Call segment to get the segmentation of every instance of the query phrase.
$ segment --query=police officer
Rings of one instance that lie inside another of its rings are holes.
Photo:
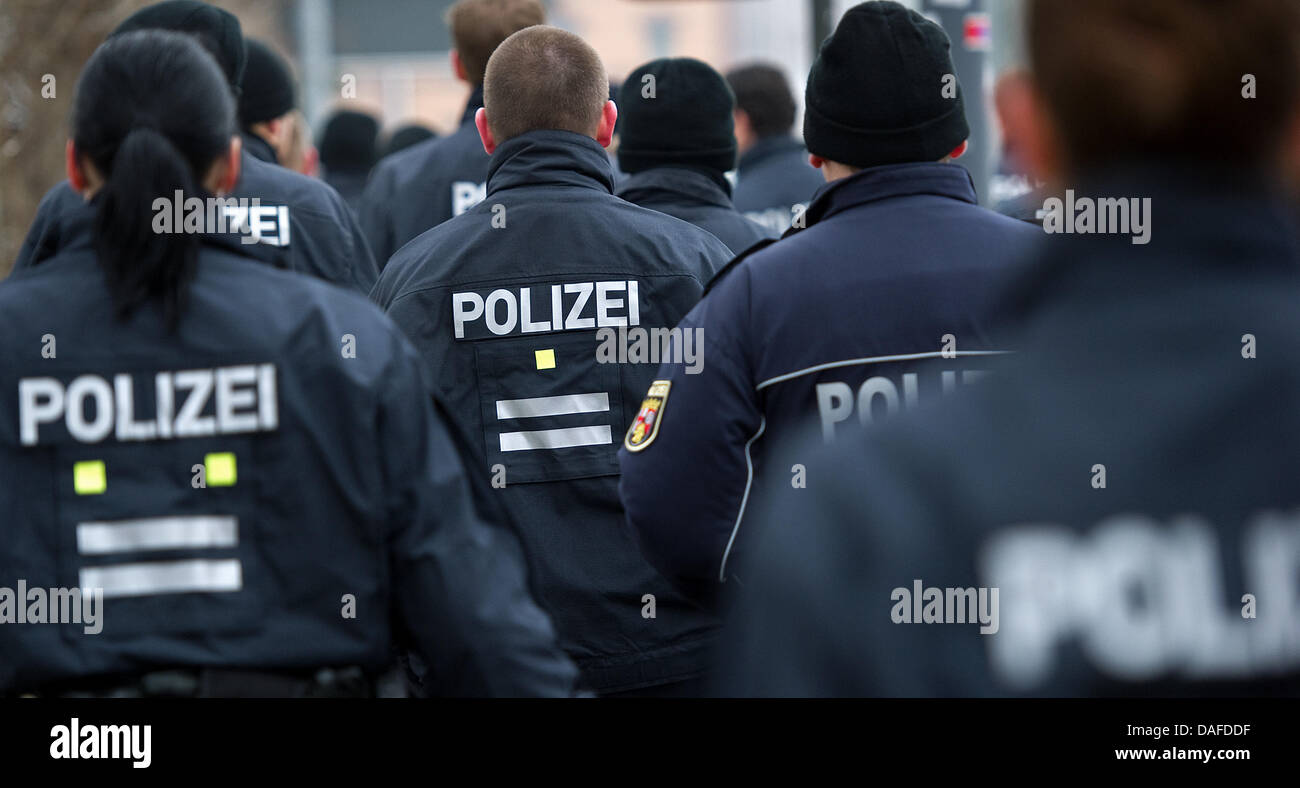
[[[780,444],[810,430],[828,439],[976,378],[990,346],[985,298],[997,277],[1039,235],[1032,227],[978,207],[968,172],[948,160],[963,152],[968,131],[959,92],[943,96],[944,76],[954,74],[945,34],[937,25],[895,3],[872,2],[849,9],[815,61],[808,82],[804,138],[829,183],[808,209],[806,229],[791,229],[781,241],[743,256],[715,279],[701,304],[684,320],[674,341],[703,343],[702,357],[693,367],[682,358],[667,359],[623,445],[621,495],[630,522],[652,562],[690,591],[708,599],[728,577],[748,537],[742,524],[752,492],[772,484],[801,483],[798,468],[779,451]]]
[[[613,197],[611,166],[604,150],[617,119],[603,65],[594,50],[577,36],[553,27],[533,26],[508,37],[493,54],[485,78],[485,106],[474,117],[484,147],[491,155],[485,201],[403,247],[384,271],[373,296],[416,343],[456,421],[483,449],[477,472],[492,480],[490,492],[519,521],[539,599],[555,618],[562,644],[577,663],[588,685],[599,692],[685,693],[701,673],[714,619],[676,593],[645,561],[626,532],[617,492],[617,442],[652,374],[646,334],[674,325],[698,299],[705,283],[731,254],[713,235],[680,220]]]
[[[1228,19],[1214,5],[1155,0],[1143,3],[1036,0],[1028,8],[1033,81],[1021,86],[1026,107],[1008,126],[1053,194],[1068,183],[1074,191],[1073,235],[1056,236],[1006,294],[1023,351],[957,402],[873,429],[868,437],[809,454],[807,490],[784,490],[764,518],[770,528],[740,600],[726,693],[789,695],[1292,696],[1299,694],[1300,494],[1292,471],[1300,462],[1296,369],[1300,362],[1300,247],[1284,184],[1296,185],[1300,112],[1300,13],[1283,0],[1242,0]],[[1117,201],[1106,231],[1083,217],[1104,199]],[[1246,99],[1252,79],[1270,87]]]
[[[260,160],[244,151],[240,168],[241,178],[230,196],[260,203],[225,209],[229,222],[242,227],[250,256],[279,268],[306,273],[350,289],[367,293],[378,275],[374,260],[357,224],[336,191],[321,182]],[[192,34],[218,59],[234,95],[238,95],[245,63],[245,47],[238,19],[222,9],[194,0],[167,0],[138,11],[122,23],[113,35],[139,29],[166,29]],[[81,199],[65,181],[44,196],[15,262],[14,271],[35,266],[55,255],[69,239],[68,221],[74,222]]]
[[[521,28],[545,23],[545,12],[540,0],[459,0],[446,14],[454,46],[450,60],[456,77],[473,88],[457,130],[446,137],[428,140],[384,159],[375,167],[362,199],[360,221],[381,268],[397,250],[424,231],[462,213],[483,199],[489,159],[484,153],[472,120],[483,103],[483,77],[490,55],[505,38]]]
[[[256,159],[274,164],[286,164],[285,155],[295,133],[293,114],[296,106],[295,87],[288,63],[268,45],[252,38],[245,38],[246,62],[241,84],[237,109],[239,115],[243,147]]]
[[[810,165],[804,144],[790,135],[796,116],[796,104],[783,72],[775,65],[756,63],[734,69],[725,76],[737,99],[734,123],[739,152],[734,193],[735,207],[749,218],[762,224],[774,233],[781,233],[790,227],[793,220],[806,209],[814,194],[825,183],[820,173]]]
[[[1,626],[0,688],[6,691],[144,693],[164,674],[188,676],[186,694],[258,690],[275,695],[318,692],[317,668],[381,670],[396,638],[427,666],[425,692],[453,694],[567,694],[576,671],[556,645],[550,623],[527,593],[522,557],[512,535],[478,520],[464,473],[422,380],[417,356],[401,334],[371,303],[345,291],[248,261],[226,236],[150,233],[155,196],[177,193],[200,201],[231,189],[241,166],[233,103],[217,65],[189,35],[145,30],[113,37],[89,60],[78,87],[67,168],[73,189],[90,198],[58,255],[0,284],[0,409],[13,416],[0,425],[0,503],[7,516],[0,568],[4,591],[24,586],[26,616],[62,589],[79,590],[81,606],[61,604],[78,626]],[[12,594],[2,614],[15,621]]]
[[[630,176],[620,182],[615,193],[630,202],[680,218],[712,233],[737,254],[777,234],[740,215],[731,202],[731,186],[724,174],[735,167],[736,149],[732,114],[734,100],[725,79],[707,64],[689,57],[654,60],[634,70],[623,85],[618,101],[622,124],[618,156],[619,167]]]
[[[366,113],[340,109],[331,115],[325,126],[320,145],[320,155],[324,180],[336,189],[354,211],[359,210],[361,198],[368,175],[375,162],[377,151],[379,124],[375,117]]]

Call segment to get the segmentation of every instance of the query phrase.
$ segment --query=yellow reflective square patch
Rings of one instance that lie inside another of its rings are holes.
[[[535,352],[536,368],[539,370],[552,369],[556,368],[555,353],[554,349],[536,350]]]
[[[105,463],[100,460],[78,462],[74,464],[74,488],[77,495],[84,495],[103,494],[106,489],[106,472]]]
[[[235,454],[228,453],[213,453],[205,455],[205,478],[208,486],[233,486],[237,479],[237,470]]]
[[[628,451],[637,452],[645,449],[653,442],[659,430],[672,381],[660,380],[652,383],[636,417],[625,436],[624,445]]]

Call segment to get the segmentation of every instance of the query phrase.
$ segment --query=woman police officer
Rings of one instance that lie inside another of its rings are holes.
[[[348,666],[375,673],[387,666],[394,642],[411,650],[428,694],[569,694],[575,671],[556,645],[550,621],[529,596],[520,550],[512,534],[477,517],[462,466],[423,382],[417,356],[386,317],[358,295],[254,262],[241,254],[240,236],[190,224],[159,233],[172,200],[206,201],[229,189],[238,176],[239,148],[231,96],[216,62],[190,37],[157,30],[112,37],[92,55],[79,82],[66,161],[71,184],[89,200],[57,256],[0,284],[0,410],[0,511],[0,585],[30,588],[19,600],[26,621],[65,622],[63,626],[0,627],[0,692],[58,692],[140,686],[142,678],[167,671],[196,676],[195,694],[299,694],[321,668]],[[66,624],[84,611],[97,619],[95,626]]]

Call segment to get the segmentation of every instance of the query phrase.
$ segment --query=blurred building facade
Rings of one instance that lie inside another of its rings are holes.
[[[300,84],[300,102],[313,129],[320,129],[330,110],[342,107],[376,113],[386,130],[417,120],[445,134],[456,126],[470,89],[455,79],[449,64],[451,41],[443,19],[453,0],[215,0],[214,4],[238,14],[247,34],[267,41],[291,60]],[[42,195],[63,177],[63,148],[76,78],[90,53],[121,20],[151,0],[0,0],[0,276],[6,275]],[[827,32],[856,0],[544,0],[551,23],[584,36],[602,56],[612,79],[619,80],[641,63],[662,56],[692,56],[723,70],[760,59],[783,67],[799,101],[814,51],[816,11]],[[962,162],[973,172],[982,197],[998,156],[997,126],[987,114],[995,69],[1019,62],[1017,14],[1024,0],[900,0],[944,22],[952,39],[972,118],[972,154]],[[988,35],[972,47],[968,28],[970,20],[987,13]],[[41,95],[50,76],[58,83],[54,96]]]
[[[300,49],[305,56],[314,47],[323,68],[308,69],[317,76],[304,93],[305,108],[315,127],[331,108],[343,105],[378,113],[387,129],[415,120],[447,133],[458,123],[469,89],[453,77],[449,61],[451,42],[442,17],[455,0],[298,0]],[[802,106],[802,88],[815,51],[814,17],[820,5],[827,33],[855,0],[545,0],[550,23],[580,34],[596,48],[616,82],[643,62],[663,56],[691,56],[708,62],[722,71],[750,61],[768,61],[783,68]],[[1019,47],[1009,40],[1020,35],[1016,19],[1024,0],[900,0],[902,4],[923,12],[946,27],[953,42],[954,57],[966,90],[972,129],[970,152],[962,163],[972,171],[980,195],[984,196],[1001,152],[997,129],[990,110],[995,70],[1017,60]],[[356,88],[344,99],[343,89],[350,83]],[[333,31],[329,38],[318,35],[321,30]]]
[[[329,84],[317,83],[304,96],[308,118],[317,122],[335,106],[355,101],[357,106],[378,113],[390,128],[415,119],[446,133],[457,123],[469,90],[453,76],[449,62],[451,40],[441,19],[454,0],[300,0],[300,31],[324,28],[334,31],[331,49],[321,53],[335,77]],[[811,60],[809,1],[797,0],[545,0],[550,22],[585,37],[600,53],[613,79],[620,80],[638,65],[661,56],[691,56],[708,62],[721,70],[751,60],[769,60],[784,67],[798,93]],[[348,74],[355,79],[355,98],[343,98]]]

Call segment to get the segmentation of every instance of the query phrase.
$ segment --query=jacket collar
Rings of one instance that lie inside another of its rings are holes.
[[[278,164],[278,158],[270,145],[259,136],[251,132],[245,131],[241,133],[243,150],[252,156],[262,161],[272,164]]]
[[[79,193],[71,192],[74,198],[67,201],[67,210],[54,219],[57,224],[57,243],[50,256],[67,252],[94,251],[94,230],[99,204],[97,198],[87,202]]]
[[[462,115],[460,123],[462,125],[473,122],[474,117],[478,109],[484,107],[483,98],[483,86],[479,85],[474,88],[469,98],[465,109]]]
[[[803,150],[803,144],[792,137],[786,136],[773,136],[759,140],[740,156],[737,163],[737,171],[743,171],[764,161],[780,155]]]
[[[654,168],[629,175],[618,185],[616,195],[630,202],[639,204],[659,195],[670,196],[677,204],[733,208],[730,189],[723,177],[716,179],[701,171],[689,168],[672,166]]]
[[[934,163],[907,163],[868,168],[848,177],[830,183],[818,190],[805,214],[805,227],[809,227],[822,220],[849,209],[873,202],[907,196],[926,194],[978,204],[972,179],[968,171],[958,165]],[[803,228],[791,228],[786,234],[797,232]]]
[[[541,130],[526,133],[502,143],[496,150],[489,163],[487,189],[489,195],[507,189],[529,186],[568,186],[595,189],[609,193],[613,192],[613,171],[606,151],[591,138],[567,131]]]
[[[69,201],[68,210],[56,218],[58,225],[58,245],[50,256],[74,253],[94,253],[94,231],[99,205],[99,197],[87,202],[76,196],[75,202]],[[203,233],[203,245],[257,261],[250,245],[243,243],[244,235],[234,230],[223,233]],[[209,196],[206,192],[200,196],[205,198]]]

